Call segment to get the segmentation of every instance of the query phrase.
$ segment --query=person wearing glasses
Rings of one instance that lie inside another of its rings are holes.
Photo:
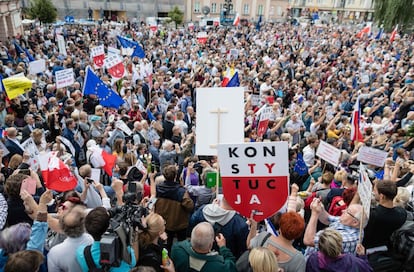
[[[317,232],[317,226],[318,220],[324,224],[337,231],[341,234],[343,239],[342,246],[342,252],[355,254],[357,245],[359,241],[359,229],[362,221],[362,227],[366,227],[367,221],[366,216],[363,216],[363,209],[361,204],[352,204],[345,210],[343,212],[341,216],[330,216],[319,199],[315,198],[310,205],[311,211],[311,216],[305,231],[304,238],[304,244],[308,246],[305,255],[309,255],[316,250],[319,250],[319,241],[322,231]]]

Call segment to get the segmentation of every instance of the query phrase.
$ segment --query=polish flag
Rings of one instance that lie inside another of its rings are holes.
[[[95,144],[89,147],[88,146],[88,151],[91,151],[91,154],[89,160],[93,162],[93,166],[96,168],[102,168],[108,175],[108,176],[112,177],[113,173],[111,172],[115,165],[117,157],[114,155],[108,153],[98,146],[98,145]]]
[[[104,65],[105,53],[104,49],[104,45],[99,45],[101,46],[98,46],[91,48],[91,52],[90,54],[93,59],[93,61],[96,67],[100,68]]]
[[[360,128],[360,105],[359,98],[358,96],[356,103],[355,103],[351,118],[351,140],[354,141],[362,142],[363,141],[363,137]]]
[[[108,68],[108,73],[114,78],[119,79],[123,77],[125,73],[125,68],[123,62],[123,58],[119,55],[109,55],[105,60],[104,64],[106,68],[107,70]]]
[[[71,171],[67,165],[58,157],[57,152],[51,152],[49,153],[40,155],[40,165],[43,179],[45,183],[46,188],[60,192],[72,190],[77,186],[77,179],[75,175]]]
[[[369,35],[371,32],[371,24],[368,24],[368,25],[364,27],[361,31],[357,33],[356,37],[358,38],[362,38],[364,35],[365,34]]]
[[[240,21],[240,16],[238,12],[235,17],[233,22],[233,26],[237,26],[236,27],[239,25]]]
[[[398,31],[398,25],[396,25],[396,26],[392,32],[390,38],[390,43],[392,43],[394,41]]]
[[[229,68],[228,66],[224,75],[224,77],[221,84],[221,87],[226,87],[232,77],[231,72],[230,66]]]

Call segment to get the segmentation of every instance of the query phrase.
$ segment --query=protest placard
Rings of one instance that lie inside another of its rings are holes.
[[[63,88],[72,85],[74,82],[74,77],[73,68],[69,68],[67,69],[61,70],[56,72],[55,74],[56,80],[56,88]]]
[[[237,211],[245,217],[249,217],[253,211],[255,221],[260,221],[272,215],[285,205],[289,192],[288,142],[270,142],[267,143],[218,144],[218,156],[223,187],[223,193],[228,203]]]
[[[241,87],[229,88],[197,88],[197,109],[196,132],[197,138],[196,155],[217,155],[217,143],[242,143],[244,139],[244,88]]]
[[[38,60],[29,62],[29,74],[34,75],[44,72],[46,69],[46,63],[44,59],[40,59]]]
[[[121,50],[118,49],[113,47],[108,46],[107,51],[109,56],[110,55],[121,55]]]
[[[357,190],[361,201],[366,218],[369,218],[370,213],[370,209],[372,194],[372,184],[369,178],[365,167],[361,163],[360,166],[360,176]]]
[[[388,153],[384,151],[370,147],[366,146],[363,146],[359,149],[357,159],[358,160],[365,163],[374,165],[379,167],[383,167],[385,163]]]
[[[335,166],[337,166],[341,157],[341,150],[321,140],[317,149],[316,155],[320,158],[331,164]]]
[[[130,128],[126,125],[124,121],[120,120],[119,120],[115,122],[115,126],[121,130],[125,133],[130,136],[131,134],[132,136],[132,132]]]
[[[32,170],[36,172],[39,168],[40,167],[39,156],[39,151],[37,147],[32,138],[30,138],[25,141],[25,142],[21,144],[22,148],[28,153],[30,157],[28,163],[31,167]]]

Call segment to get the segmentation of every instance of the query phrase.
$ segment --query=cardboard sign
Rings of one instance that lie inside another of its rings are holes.
[[[317,149],[316,155],[320,158],[331,164],[335,166],[337,166],[341,157],[341,150],[321,140]]]
[[[21,144],[22,148],[29,153],[30,157],[28,163],[33,171],[37,172],[40,166],[39,159],[39,151],[37,147],[32,138],[30,138],[25,141],[25,142]]]
[[[360,177],[357,190],[363,207],[363,209],[367,217],[369,219],[371,201],[372,193],[372,184],[369,178],[365,167],[361,163],[360,168]]]
[[[383,167],[385,163],[388,153],[384,151],[370,147],[366,146],[362,146],[359,150],[357,158],[358,161],[374,165],[379,167]]]
[[[71,86],[74,82],[74,77],[73,68],[68,68],[70,69],[66,69],[58,71],[55,73],[56,83],[56,88],[63,88],[69,86]]]
[[[44,59],[40,59],[35,61],[29,62],[29,74],[34,75],[44,72],[46,69],[46,64]]]
[[[289,194],[289,176],[288,153],[288,142],[270,142],[267,143],[218,144],[218,155],[223,185],[223,193],[228,203],[237,211],[245,217],[250,217],[253,211],[255,221],[260,221],[272,215],[285,205]]]
[[[197,109],[196,132],[197,138],[196,155],[217,155],[217,147],[218,141],[221,143],[243,143],[244,139],[244,87],[230,87],[226,88],[197,88]]]

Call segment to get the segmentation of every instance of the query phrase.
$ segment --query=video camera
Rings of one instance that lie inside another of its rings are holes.
[[[148,215],[148,209],[135,203],[140,203],[142,197],[142,193],[137,193],[136,184],[135,182],[135,186],[128,186],[128,192],[124,194],[123,199],[124,205],[112,208],[108,212],[111,218],[110,221],[110,225],[106,233],[102,237],[100,241],[100,251],[101,249],[100,264],[104,267],[120,267],[122,259],[129,264],[132,262],[131,257],[127,249],[130,244],[131,244],[133,232],[137,229],[143,229],[142,218]]]

